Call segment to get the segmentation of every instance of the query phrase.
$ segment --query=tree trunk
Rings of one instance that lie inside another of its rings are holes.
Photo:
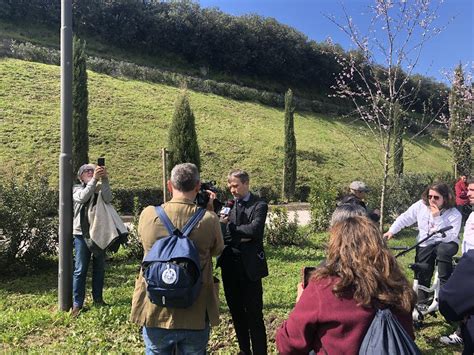
[[[388,178],[389,172],[390,148],[390,136],[387,141],[387,144],[385,148],[383,177],[381,193],[380,202],[380,213],[379,228],[381,232],[383,232],[384,218],[384,211],[385,197]]]

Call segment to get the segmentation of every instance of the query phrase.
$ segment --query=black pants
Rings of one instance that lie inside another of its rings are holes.
[[[429,288],[433,274],[436,260],[438,267],[438,273],[441,287],[449,278],[453,270],[452,262],[453,256],[458,252],[458,244],[455,242],[450,242],[448,243],[442,243],[430,245],[423,247],[417,247],[415,261],[418,263],[424,263],[428,264],[427,270],[420,271],[416,276],[420,284]],[[427,296],[423,292],[418,294],[422,299]]]
[[[240,351],[248,355],[252,353],[250,343],[251,342],[254,355],[267,354],[267,348],[266,331],[263,319],[263,297],[262,283],[261,279],[257,281],[251,281],[246,274],[240,256],[227,255],[221,264],[223,285],[226,299],[232,318],[240,349]]]

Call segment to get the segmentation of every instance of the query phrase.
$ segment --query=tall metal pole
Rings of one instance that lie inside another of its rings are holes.
[[[73,221],[72,206],[72,80],[73,70],[72,47],[72,0],[61,0],[61,151],[59,159],[59,259],[58,282],[58,300],[59,310],[68,311],[72,305],[72,225]]]

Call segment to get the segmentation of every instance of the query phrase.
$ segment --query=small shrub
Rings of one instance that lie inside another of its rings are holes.
[[[325,177],[312,183],[309,200],[311,208],[311,226],[314,231],[325,231],[329,226],[331,216],[336,206],[336,203],[339,193],[338,189],[330,177]]]
[[[0,185],[0,234],[3,234],[0,249],[0,272],[4,272],[16,265],[21,264],[27,267],[37,267],[44,257],[56,254],[58,245],[58,223],[57,212],[58,204],[57,193],[50,188],[46,178],[36,173],[29,173],[21,178],[12,178],[10,182]]]
[[[125,246],[127,256],[138,260],[142,260],[144,255],[143,247],[140,238],[138,234],[138,229],[139,217],[141,212],[141,208],[139,206],[139,202],[138,197],[134,197],[133,201],[134,203],[134,217],[130,226],[128,240]]]
[[[142,189],[113,189],[113,203],[119,213],[124,214],[133,214],[136,208],[137,209],[141,210],[145,207],[149,205],[158,205],[162,203],[163,199],[162,189],[146,188]],[[137,197],[137,202],[135,207],[134,198]]]
[[[269,213],[268,222],[266,229],[265,236],[267,243],[273,245],[301,245],[305,240],[305,238],[298,228],[297,221],[297,217],[296,213],[293,221],[289,221],[289,218],[287,209],[283,207],[273,207]]]
[[[23,43],[19,43],[15,41],[12,41],[10,47],[11,55],[15,58],[24,60],[44,63],[49,64],[59,65],[60,61],[60,52],[57,50],[51,49],[44,47],[36,46],[29,42]]]

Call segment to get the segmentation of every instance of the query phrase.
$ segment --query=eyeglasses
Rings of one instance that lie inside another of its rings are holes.
[[[436,201],[440,199],[440,196],[436,195],[428,195],[428,199],[431,199],[429,200],[434,199]]]
[[[86,169],[82,172],[84,173],[87,173],[94,172],[94,169],[88,168],[90,169]]]

